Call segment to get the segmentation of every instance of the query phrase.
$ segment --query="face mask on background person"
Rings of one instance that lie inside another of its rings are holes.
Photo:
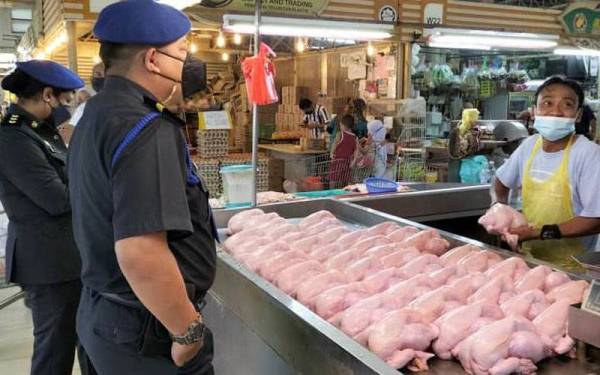
[[[542,136],[544,138],[552,142],[562,139],[575,132],[575,126],[576,118],[570,118],[546,116],[536,116],[534,122],[534,127]]]
[[[105,80],[105,77],[93,77],[91,81],[92,87],[96,93],[100,92],[103,88]]]

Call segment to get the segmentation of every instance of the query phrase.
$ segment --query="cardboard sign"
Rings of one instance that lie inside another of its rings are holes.
[[[208,130],[227,129],[231,129],[232,123],[229,113],[226,111],[210,111],[208,112],[199,112],[198,115],[199,125],[199,129]]]
[[[589,293],[585,296],[582,304],[581,309],[600,316],[600,282],[597,280],[593,280],[589,289]]]

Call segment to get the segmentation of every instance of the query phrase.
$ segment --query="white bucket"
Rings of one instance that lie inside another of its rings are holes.
[[[242,205],[251,204],[252,200],[252,166],[248,165],[231,165],[233,166],[222,167],[220,171],[223,182],[223,194],[227,205]]]

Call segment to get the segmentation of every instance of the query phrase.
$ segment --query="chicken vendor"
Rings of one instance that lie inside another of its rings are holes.
[[[575,124],[582,113],[584,94],[579,84],[563,77],[556,76],[548,79],[536,91],[536,104],[533,108],[534,127],[538,133],[526,139],[497,172],[494,184],[495,203],[507,203],[510,189],[522,189],[523,212],[528,221],[528,225],[512,229],[512,233],[518,235],[522,250],[533,257],[562,267],[574,269],[578,265],[571,257],[595,248],[600,227],[600,200],[597,195],[600,178],[600,147],[583,136],[575,134]]]
[[[300,127],[302,127],[310,129],[311,138],[317,139],[321,137],[330,121],[330,118],[328,112],[325,107],[319,104],[315,104],[309,99],[304,98],[300,100],[299,107],[304,113],[304,120]]]

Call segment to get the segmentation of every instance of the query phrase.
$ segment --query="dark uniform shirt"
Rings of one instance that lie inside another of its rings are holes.
[[[82,283],[97,292],[127,294],[132,292],[118,265],[115,250],[115,242],[125,238],[166,231],[169,245],[177,261],[187,286],[193,285],[200,296],[210,288],[214,279],[216,262],[215,242],[212,234],[207,192],[202,185],[187,184],[186,145],[180,122],[164,110],[161,116],[149,123],[144,129],[124,150],[113,166],[112,161],[116,151],[128,132],[147,114],[160,108],[152,99],[151,94],[133,82],[121,77],[109,76],[103,90],[87,102],[85,111],[71,139],[68,165],[73,213],[75,219],[74,234],[82,259]]]
[[[50,284],[75,280],[79,278],[81,264],[73,237],[66,168],[66,147],[55,126],[47,122],[38,122],[27,112],[18,105],[12,105],[0,125],[0,198],[9,219],[8,237],[6,247],[7,269],[6,280],[26,285]]]

